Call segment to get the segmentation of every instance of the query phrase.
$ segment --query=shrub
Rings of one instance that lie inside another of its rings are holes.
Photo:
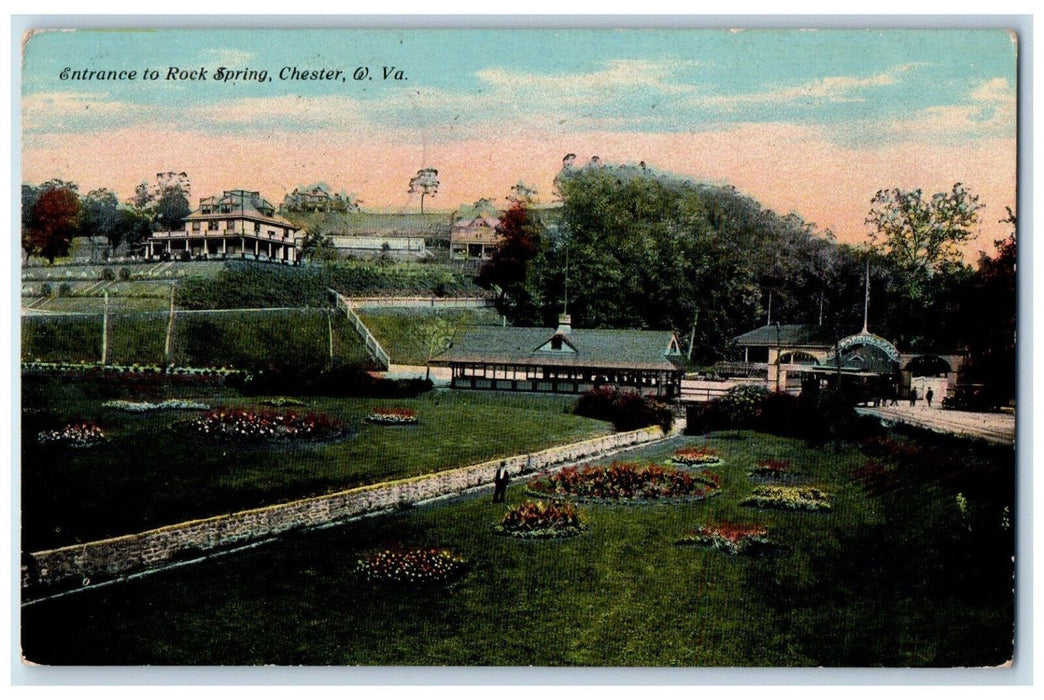
[[[51,283],[46,282],[41,285],[40,291],[40,295],[45,297],[49,297],[53,295],[53,289]]]
[[[100,279],[104,281],[114,281],[116,278],[115,272],[109,267],[104,267],[100,274]]]
[[[594,388],[581,395],[576,404],[573,412],[578,415],[612,422],[617,431],[632,430],[658,424],[665,432],[669,431],[673,421],[673,414],[669,406],[631,390],[622,390],[608,385]]]
[[[121,267],[118,272],[118,276],[119,280],[124,281],[129,281],[131,277],[131,272],[129,268],[125,267]]]
[[[192,259],[191,253],[187,250],[184,250],[179,253],[178,258],[180,261],[185,262],[191,261]]]
[[[66,297],[71,296],[72,292],[72,288],[71,284],[67,282],[64,282],[59,285],[57,292],[57,297]]]

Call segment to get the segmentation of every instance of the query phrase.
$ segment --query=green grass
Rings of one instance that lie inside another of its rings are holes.
[[[87,398],[77,387],[44,383],[27,387],[23,405],[38,411],[23,421],[23,547],[31,551],[138,531],[196,518],[296,499],[381,481],[417,475],[560,444],[611,431],[607,424],[564,412],[573,402],[565,397],[437,392],[414,399],[306,399],[307,406],[294,411],[317,411],[336,417],[353,432],[348,438],[327,444],[235,446],[174,432],[172,422],[198,415],[192,412],[156,412],[140,416],[102,407],[103,397]],[[37,430],[61,426],[72,420],[95,421],[111,439],[107,444],[87,449],[43,449],[34,444]],[[384,405],[415,407],[421,420],[418,426],[400,428],[376,426],[363,422],[372,407]],[[255,399],[211,399],[210,405],[256,406]]]
[[[356,312],[389,355],[394,364],[425,365],[429,357],[428,338],[430,334],[425,327],[434,319],[443,319],[448,329],[458,335],[472,325],[501,325],[501,316],[494,309],[437,309],[425,308],[379,309],[361,309]]]
[[[323,367],[329,360],[329,330],[326,310],[304,309],[284,311],[237,311],[208,314],[184,313],[176,314],[172,340],[172,360],[176,365],[206,367],[226,366],[249,369],[263,368],[270,363]],[[27,316],[22,318],[22,358],[47,361],[97,362],[101,359],[102,319],[101,314],[88,316]],[[168,315],[164,312],[124,315],[110,306],[109,361],[118,364],[163,364]],[[369,357],[361,340],[342,314],[333,315],[334,355],[337,363],[356,364],[369,362]]]
[[[865,461],[855,450],[810,449],[793,440],[746,433],[740,439],[712,438],[723,457],[724,493],[703,503],[635,506],[584,505],[590,531],[562,541],[518,541],[491,532],[505,506],[490,504],[487,492],[320,531],[292,534],[270,545],[23,608],[23,652],[33,662],[63,664],[299,664],[615,666],[973,666],[997,664],[1010,658],[1012,608],[1003,567],[997,568],[966,529],[953,530],[953,494],[935,493],[913,511],[888,497],[870,496],[851,480],[851,470]],[[450,590],[397,591],[362,583],[353,572],[358,556],[394,544],[448,546],[470,562],[470,574]],[[785,458],[836,497],[832,513],[787,513],[746,509],[738,504],[752,487],[745,472],[761,457]],[[676,546],[673,542],[688,529],[713,518],[763,523],[790,551],[771,558],[732,557],[712,550]],[[690,438],[633,452],[657,462]],[[520,501],[524,487],[517,479],[508,490],[508,505]],[[990,580],[990,587],[969,586],[966,577],[973,571]],[[953,539],[965,559],[946,560]],[[899,528],[900,537],[883,536],[881,528]]]

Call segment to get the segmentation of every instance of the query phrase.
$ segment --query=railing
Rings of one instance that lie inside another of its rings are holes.
[[[327,290],[334,298],[336,308],[343,310],[350,323],[363,339],[366,349],[378,364],[386,370],[390,368],[390,357],[372,334],[368,328],[353,310],[351,301],[331,288]]]

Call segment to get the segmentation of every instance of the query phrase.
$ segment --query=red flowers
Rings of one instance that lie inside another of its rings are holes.
[[[539,501],[526,501],[508,510],[497,529],[500,533],[522,538],[545,538],[569,536],[579,534],[584,528],[576,508],[573,504]]]
[[[687,545],[708,546],[732,554],[744,553],[756,548],[762,548],[770,543],[767,537],[768,531],[765,527],[757,524],[737,524],[723,521],[719,523],[703,526],[695,529],[686,534],[677,544]]]
[[[395,407],[395,408],[378,407],[372,409],[366,420],[372,423],[386,425],[401,425],[414,424],[418,422],[416,411],[412,409]]]
[[[309,413],[303,416],[291,412],[255,411],[233,408],[221,408],[212,410],[188,424],[196,431],[204,435],[241,440],[312,439],[320,439],[334,436],[340,433],[340,423],[324,414]]]
[[[105,437],[101,429],[93,423],[89,422],[70,423],[59,430],[44,431],[39,433],[37,437],[39,444],[44,445],[54,444],[69,447],[89,447],[104,442]]]
[[[749,476],[765,478],[779,478],[791,472],[792,466],[790,462],[785,460],[771,459],[763,459],[757,461],[754,469],[749,472]]]
[[[631,463],[614,462],[608,467],[586,465],[581,468],[569,467],[549,476],[536,478],[529,483],[529,490],[537,495],[569,497],[584,500],[652,500],[682,498],[689,499],[704,498],[720,487],[720,476],[707,471],[697,475],[674,469]]]
[[[435,547],[405,549],[394,547],[366,556],[358,561],[357,571],[365,577],[367,581],[411,586],[419,586],[450,583],[463,575],[466,568],[466,561],[461,557],[448,550]]]

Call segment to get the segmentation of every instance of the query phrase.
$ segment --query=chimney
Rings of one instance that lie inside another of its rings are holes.
[[[563,313],[559,315],[558,320],[559,324],[555,334],[567,335],[571,333],[571,315]]]

